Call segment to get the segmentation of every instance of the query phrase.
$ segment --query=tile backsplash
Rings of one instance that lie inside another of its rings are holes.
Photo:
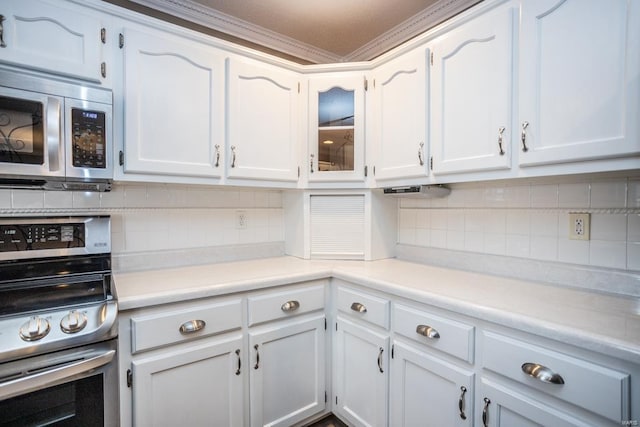
[[[112,251],[114,255],[140,252],[174,250],[230,245],[256,244],[284,241],[284,229],[281,191],[274,190],[235,189],[163,184],[116,184],[110,193],[82,192],[64,192],[33,190],[0,190],[0,215],[110,214],[112,218]],[[237,217],[241,211],[246,219],[246,228],[237,227]]]
[[[433,248],[440,248],[484,254],[501,255],[530,259],[635,271],[640,270],[640,178],[636,176],[620,178],[586,178],[582,180],[558,178],[555,182],[531,183],[492,183],[452,185],[452,192],[448,197],[440,199],[401,199],[399,206],[398,243]],[[587,212],[591,214],[590,241],[569,240],[569,212]]]

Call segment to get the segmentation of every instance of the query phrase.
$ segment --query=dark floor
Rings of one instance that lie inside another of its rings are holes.
[[[308,427],[349,427],[341,421],[333,414],[329,414],[329,415],[307,426]]]

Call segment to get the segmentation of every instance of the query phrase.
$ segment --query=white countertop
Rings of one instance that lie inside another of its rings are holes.
[[[366,262],[360,261],[310,261],[286,256],[282,257],[156,270],[114,274],[117,296],[121,311],[149,306],[266,288],[309,280],[335,277],[377,290],[517,329],[635,362],[640,362],[640,298],[620,297],[488,275],[436,267],[392,259]]]

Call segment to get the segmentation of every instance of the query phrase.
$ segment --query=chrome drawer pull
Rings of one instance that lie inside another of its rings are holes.
[[[524,363],[521,367],[522,371],[526,374],[543,382],[547,383],[556,384],[560,385],[565,383],[563,378],[559,374],[555,373],[551,370],[545,366],[533,363]]]
[[[281,307],[281,310],[285,312],[291,312],[296,310],[300,307],[300,303],[299,302],[295,300],[285,302]]]
[[[201,330],[206,326],[206,322],[203,320],[198,320],[200,319],[196,320],[192,320],[184,323],[180,326],[179,330],[181,334],[189,334],[197,332]]]
[[[260,360],[259,351],[259,345],[255,343],[254,348],[256,351],[256,365],[255,363],[254,368],[255,370],[259,369]]]
[[[522,144],[522,151],[527,153],[528,149],[526,141],[526,130],[529,125],[529,122],[525,121],[522,124],[521,140]]]
[[[486,396],[484,399],[484,405],[482,413],[482,423],[483,427],[488,427],[488,408],[491,402]]]
[[[367,312],[367,308],[362,304],[357,302],[353,302],[350,308],[354,311],[361,313],[365,313]]]
[[[416,329],[417,333],[430,339],[436,339],[440,338],[440,336],[439,332],[435,329],[429,326],[425,325],[418,325]]]
[[[465,386],[460,386],[461,393],[458,404],[459,410],[459,415],[462,420],[466,420],[466,416],[464,410],[465,410],[464,399],[467,390]]]
[[[381,346],[379,349],[378,359],[377,357],[377,362],[379,369],[380,373],[384,373],[382,366],[382,357],[384,349]]]
[[[240,375],[241,373],[241,364],[240,349],[237,349],[235,352],[236,356],[237,354],[237,359],[238,365],[235,375]]]
[[[499,153],[501,156],[505,154],[505,152],[503,148],[503,134],[506,129],[505,127],[500,127],[499,130],[498,144],[499,148]]]

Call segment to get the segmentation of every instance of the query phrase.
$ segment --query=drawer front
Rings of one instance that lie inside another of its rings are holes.
[[[393,315],[395,332],[420,343],[439,350],[473,364],[474,340],[474,327],[460,322],[438,316],[396,303],[393,310]]]
[[[242,324],[242,306],[240,298],[229,301],[200,305],[190,308],[171,310],[170,308],[165,312],[131,317],[132,341],[132,353],[189,340],[198,337],[203,337],[241,328]]]
[[[361,319],[387,329],[389,328],[389,301],[367,293],[357,290],[340,286],[337,290],[336,305],[338,310],[355,318]]]
[[[571,403],[596,413],[617,423],[629,419],[630,381],[629,375],[581,359],[511,338],[489,332],[484,332],[482,366],[487,369],[552,395],[557,398]],[[548,376],[550,383],[531,375]],[[529,364],[530,375],[524,372],[523,364]],[[552,374],[558,374],[562,379],[558,377]]]
[[[325,300],[325,289],[324,282],[315,282],[315,285],[308,286],[302,285],[299,287],[282,291],[276,291],[263,294],[248,297],[249,317],[249,326],[268,321],[291,317],[301,314],[323,309]]]

